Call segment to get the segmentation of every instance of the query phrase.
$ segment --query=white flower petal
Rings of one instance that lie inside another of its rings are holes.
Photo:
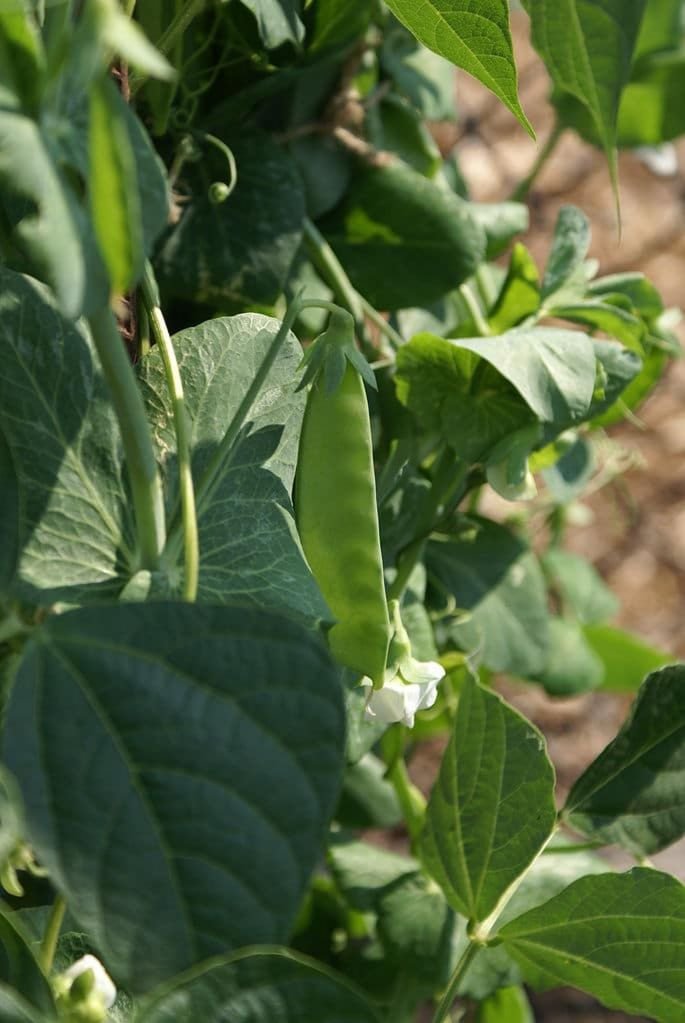
[[[399,677],[384,684],[381,689],[372,691],[366,710],[367,717],[387,724],[402,722],[409,727],[413,727],[415,714],[421,702],[422,690],[419,685],[404,683]]]
[[[87,954],[75,962],[64,972],[64,976],[73,982],[77,977],[89,970],[94,974],[94,988],[100,995],[104,1006],[107,1010],[114,1004],[117,994],[116,988],[112,980],[98,959],[92,955]]]
[[[422,685],[426,685],[439,682],[445,676],[445,670],[438,662],[428,661],[425,662],[419,661],[409,655],[401,660],[400,665],[400,673],[406,681]]]

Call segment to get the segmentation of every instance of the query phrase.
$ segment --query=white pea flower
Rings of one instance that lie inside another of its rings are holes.
[[[386,680],[380,689],[374,689],[372,680],[366,677],[362,679],[361,686],[370,687],[365,710],[367,719],[389,724],[400,722],[411,728],[417,712],[432,707],[437,697],[437,686],[445,674],[444,668],[435,661],[422,662],[412,657],[410,641],[399,616],[399,605],[395,600],[391,606],[395,627],[395,634],[391,648],[393,666],[386,675]]]
[[[99,960],[88,953],[75,962],[61,975],[73,984],[77,978],[88,971],[92,973],[93,981],[91,991],[98,994],[102,1002],[104,1009],[109,1009],[114,1004],[117,994],[116,988],[112,980]]]

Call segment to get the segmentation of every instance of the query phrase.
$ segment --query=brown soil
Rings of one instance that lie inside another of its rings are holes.
[[[583,501],[592,513],[586,525],[571,529],[567,547],[590,558],[622,602],[616,623],[673,655],[674,660],[685,657],[685,360],[672,363],[654,394],[639,410],[639,422],[623,424],[610,433],[627,450],[634,466],[616,482]],[[570,133],[565,135],[537,180],[529,198],[531,229],[523,241],[544,266],[559,206],[573,202],[589,216],[594,234],[590,255],[600,260],[600,274],[640,269],[657,285],[667,305],[685,305],[685,140],[676,143],[682,172],[671,178],[657,178],[630,152],[622,153],[619,160],[623,230],[619,240],[613,199],[604,156]],[[529,170],[553,127],[553,113],[547,101],[548,77],[528,42],[525,16],[512,16],[523,105],[538,134],[538,145],[529,139],[507,111],[477,83],[463,74],[458,78],[459,125],[453,138],[441,133],[440,145],[456,142],[460,165],[475,200],[502,201]],[[627,714],[630,698],[607,694],[591,694],[573,699],[552,700],[536,687],[502,681],[504,695],[544,730],[557,771],[561,799],[577,776],[613,736]],[[638,1018],[606,1011],[582,993],[565,989],[534,997],[536,1019],[542,1023],[625,1023]],[[427,791],[435,777],[444,744],[432,742],[421,749],[411,768],[417,783]],[[654,858],[656,865],[685,879],[685,841]],[[628,856],[611,851],[612,860],[618,868],[633,865]]]

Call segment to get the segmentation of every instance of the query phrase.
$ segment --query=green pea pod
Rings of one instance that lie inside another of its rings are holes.
[[[371,372],[359,353],[345,341],[352,329],[351,317],[332,314],[330,328],[315,344],[316,352],[308,359],[310,368],[315,367],[302,427],[296,482],[296,516],[303,549],[322,592],[337,621],[327,636],[332,653],[340,663],[372,679],[375,687],[382,686],[391,634],[382,568],[369,412],[361,372]]]

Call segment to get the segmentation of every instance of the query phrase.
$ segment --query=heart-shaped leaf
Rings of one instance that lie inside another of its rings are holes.
[[[288,936],[335,805],[342,771],[344,716],[338,675],[318,637],[284,618],[244,609],[149,603],[77,610],[48,620],[28,644],[9,699],[3,742],[5,758],[22,787],[29,839],[81,926],[91,935],[113,977],[132,992],[141,992],[210,956],[251,943],[282,941]]]

